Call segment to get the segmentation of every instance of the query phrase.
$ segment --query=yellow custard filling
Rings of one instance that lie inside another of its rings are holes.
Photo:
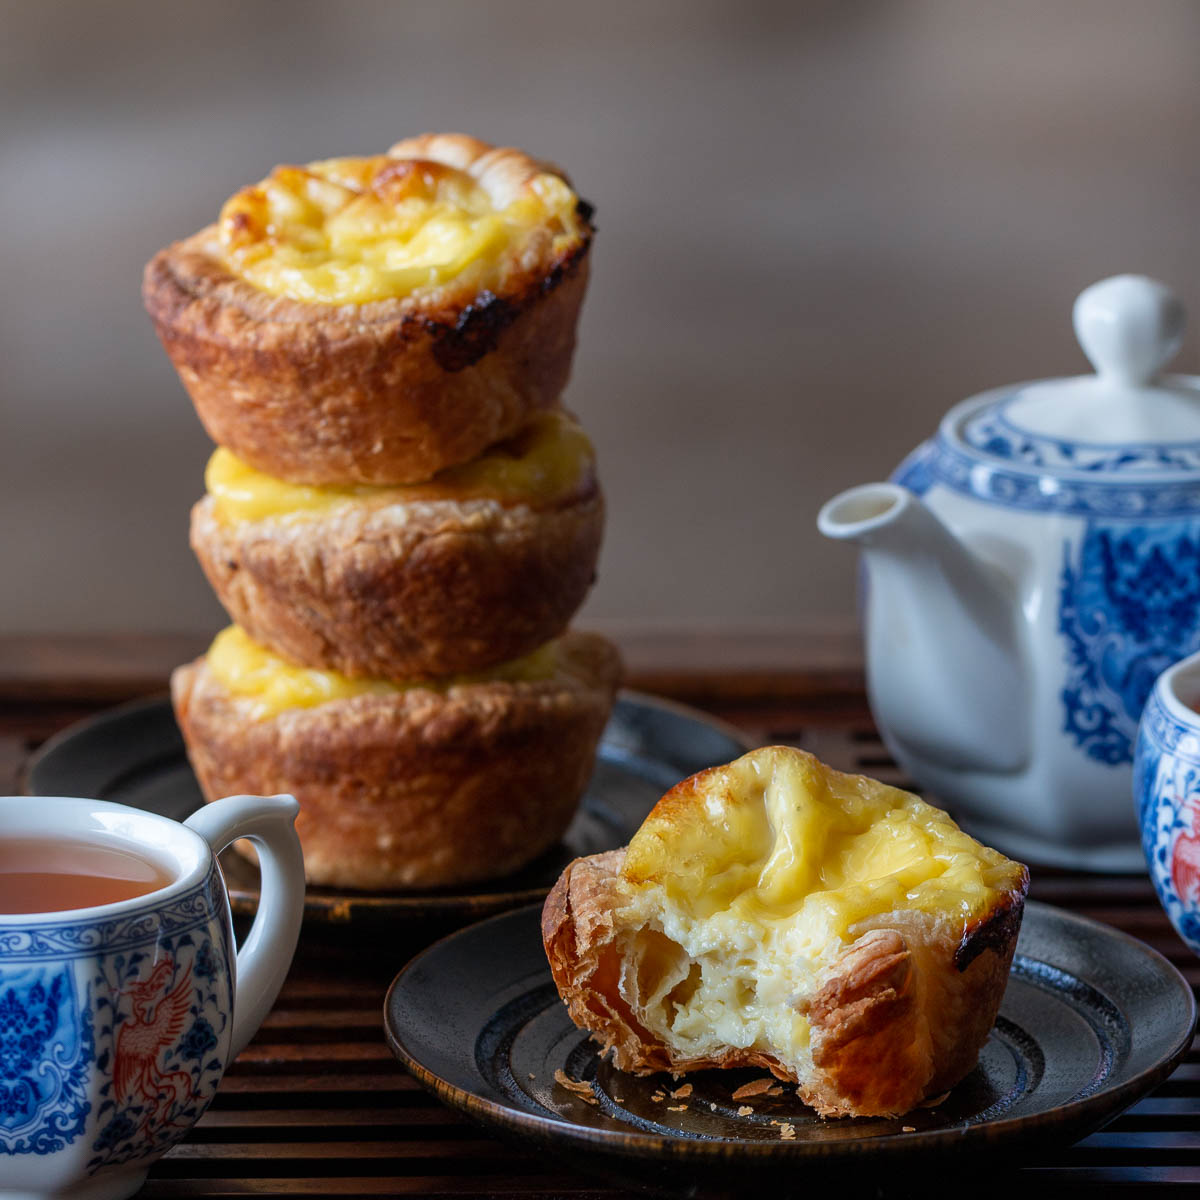
[[[264,291],[302,301],[347,304],[397,298],[459,278],[479,290],[501,287],[506,263],[516,262],[535,237],[544,241],[551,257],[581,240],[587,228],[577,211],[578,199],[563,178],[547,171],[534,176],[511,202],[498,209],[489,194],[468,172],[436,162],[377,155],[333,159],[300,166],[278,166],[264,181],[241,190],[225,203],[217,226],[227,265],[247,282]]]
[[[633,884],[653,882],[693,921],[729,919],[759,922],[793,922],[807,915],[841,939],[866,918],[901,908],[970,918],[1022,875],[1023,867],[965,834],[947,814],[914,795],[867,778],[839,773],[799,752],[770,748],[747,755],[727,767],[729,785],[694,802],[668,802],[650,815],[630,843],[622,874]]]
[[[379,505],[420,501],[491,499],[503,504],[548,507],[573,499],[594,479],[595,449],[579,425],[564,412],[554,411],[537,415],[516,437],[493,447],[471,462],[444,470],[425,483],[393,486],[355,485],[340,487],[292,484],[256,470],[222,447],[210,457],[205,476],[207,492],[213,497],[217,518],[226,522],[253,521],[289,516],[321,516],[343,504],[368,502]]]
[[[628,960],[635,963],[621,987],[645,1026],[699,1056],[719,1045],[780,1049],[793,1058],[806,1054],[811,1030],[796,996],[811,995],[817,975],[848,944],[876,923],[888,924],[896,913],[924,913],[962,925],[988,911],[1003,894],[1024,886],[1025,868],[964,834],[947,815],[913,795],[866,778],[839,773],[788,747],[767,747],[731,763],[697,793],[667,794],[631,840],[621,873],[629,898]]]
[[[253,701],[253,718],[266,720],[290,709],[313,707],[331,701],[366,695],[394,695],[420,687],[443,693],[455,685],[492,682],[533,682],[553,677],[557,666],[557,641],[548,642],[530,654],[479,673],[426,682],[392,681],[372,678],[354,679],[337,672],[295,665],[250,638],[240,627],[233,624],[218,634],[207,652],[206,663],[214,678],[230,693]]]

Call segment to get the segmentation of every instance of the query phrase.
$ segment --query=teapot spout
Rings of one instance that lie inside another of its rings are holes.
[[[843,492],[824,505],[818,517],[818,530],[827,537],[858,543],[862,551],[866,578],[864,612],[868,684],[872,708],[883,733],[903,751],[957,769],[1009,772],[1021,769],[1028,761],[1030,746],[1028,673],[1018,632],[1019,601],[1013,582],[967,547],[912,491],[892,483],[872,483]]]

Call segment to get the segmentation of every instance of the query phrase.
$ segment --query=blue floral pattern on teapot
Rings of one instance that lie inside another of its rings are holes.
[[[1065,731],[1090,757],[1111,765],[1131,761],[1138,720],[1156,677],[1178,658],[1200,648],[1200,521],[1154,526],[1139,524],[1131,526],[1093,521],[1087,524],[1077,551],[1069,542],[1065,549],[1059,596],[1059,630],[1064,639],[1068,671],[1062,693]]]

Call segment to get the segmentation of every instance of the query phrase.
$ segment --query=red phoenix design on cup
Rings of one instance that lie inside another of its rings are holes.
[[[1179,834],[1172,849],[1171,868],[1171,881],[1179,898],[1185,905],[1194,902],[1200,886],[1200,818],[1197,804],[1193,802],[1188,805],[1192,821],[1191,829]]]
[[[169,958],[157,964],[146,980],[133,982],[121,994],[131,1001],[132,1015],[123,1022],[117,1035],[114,1059],[115,1098],[119,1106],[138,1101],[146,1107],[140,1128],[148,1135],[170,1123],[174,1113],[193,1099],[193,1079],[186,1071],[164,1071],[158,1062],[162,1052],[176,1043],[182,1033],[190,1012],[192,994],[191,965],[184,971],[179,982],[168,992],[175,964]]]

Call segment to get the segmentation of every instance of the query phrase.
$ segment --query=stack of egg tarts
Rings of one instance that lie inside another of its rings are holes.
[[[219,635],[206,655],[174,672],[171,695],[192,763],[207,799],[235,792],[292,792],[301,800],[300,833],[310,882],[380,889],[462,883],[506,874],[536,857],[562,836],[586,784],[619,678],[619,656],[604,638],[566,629],[593,580],[605,516],[591,443],[559,402],[570,368],[592,234],[589,211],[557,168],[462,135],[428,135],[400,142],[383,155],[283,167],[228,200],[217,223],[159,253],[145,270],[144,302],[216,448],[206,472],[207,493],[192,511],[191,545],[234,625]]]

